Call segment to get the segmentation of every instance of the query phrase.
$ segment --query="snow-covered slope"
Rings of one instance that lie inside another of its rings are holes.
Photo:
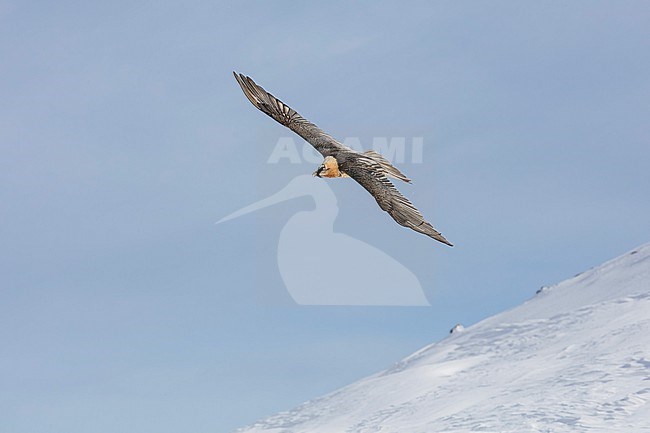
[[[279,414],[238,431],[249,433],[332,433],[357,432],[361,433],[506,432],[650,432],[650,243],[631,252],[554,286],[544,288],[531,300],[518,307],[485,320],[440,342],[424,348],[385,371],[357,382],[321,398],[306,403],[289,412]]]

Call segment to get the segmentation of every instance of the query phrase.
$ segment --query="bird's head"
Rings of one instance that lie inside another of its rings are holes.
[[[331,156],[327,156],[324,161],[313,174],[313,176],[318,177],[324,177],[328,178],[337,177],[341,177],[342,174],[338,167],[338,164],[335,158]]]

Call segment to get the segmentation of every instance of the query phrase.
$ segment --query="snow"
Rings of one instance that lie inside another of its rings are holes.
[[[359,381],[323,397],[308,402],[288,412],[281,413],[237,431],[241,433],[348,433],[517,432],[650,432],[650,283],[650,243],[624,255],[558,284],[540,289],[534,298],[520,306],[482,321],[418,351],[387,370]]]

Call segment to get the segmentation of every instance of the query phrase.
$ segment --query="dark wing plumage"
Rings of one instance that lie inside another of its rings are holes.
[[[381,209],[387,212],[398,224],[426,235],[438,241],[448,245],[453,246],[442,234],[434,229],[431,224],[427,222],[419,211],[414,207],[412,203],[401,194],[394,186],[386,176],[376,162],[363,157],[356,157],[352,156],[353,161],[347,161],[344,165],[347,174],[367,190],[376,200]]]
[[[339,151],[347,148],[319,128],[314,124],[305,119],[298,113],[258,85],[249,77],[233,72],[236,79],[249,101],[257,108],[281,124],[287,127],[296,133],[308,142],[318,151],[324,156],[328,156],[333,155]]]

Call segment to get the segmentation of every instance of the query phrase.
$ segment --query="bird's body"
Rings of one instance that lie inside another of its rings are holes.
[[[358,152],[344,145],[301,116],[294,110],[266,91],[249,77],[234,73],[236,79],[249,101],[257,108],[296,133],[312,145],[324,158],[323,164],[314,172],[314,176],[330,178],[339,177],[351,177],[362,186],[374,197],[381,209],[389,213],[394,220],[399,224],[426,235],[440,242],[453,246],[426,221],[420,213],[394,186],[388,178],[390,176],[407,182],[411,181],[387,160],[374,151]]]

